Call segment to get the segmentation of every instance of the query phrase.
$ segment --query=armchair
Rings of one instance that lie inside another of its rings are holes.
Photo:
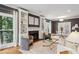
[[[46,32],[47,33],[43,33],[43,39],[46,40],[48,39],[51,40],[51,34]]]

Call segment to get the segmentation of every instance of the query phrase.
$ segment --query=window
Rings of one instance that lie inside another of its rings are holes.
[[[28,21],[29,25],[28,23],[29,27],[39,27],[40,25],[40,17],[32,14],[28,14],[30,15],[28,16],[29,22]]]
[[[11,17],[4,16],[0,16],[0,43],[3,44],[9,43],[13,42],[13,18]]]

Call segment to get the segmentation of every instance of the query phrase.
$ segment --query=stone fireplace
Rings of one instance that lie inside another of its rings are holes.
[[[33,41],[35,42],[39,40],[39,31],[29,31],[29,33],[28,34],[33,36]]]

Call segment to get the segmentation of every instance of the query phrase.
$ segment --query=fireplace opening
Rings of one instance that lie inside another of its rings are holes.
[[[39,31],[29,31],[29,33],[28,34],[32,36],[33,36],[33,42],[35,42],[39,40]]]

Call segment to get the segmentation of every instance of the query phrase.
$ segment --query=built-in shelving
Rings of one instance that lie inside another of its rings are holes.
[[[20,9],[19,10],[19,46],[21,43],[21,41],[23,38],[27,39],[28,37],[28,12],[24,10]]]

